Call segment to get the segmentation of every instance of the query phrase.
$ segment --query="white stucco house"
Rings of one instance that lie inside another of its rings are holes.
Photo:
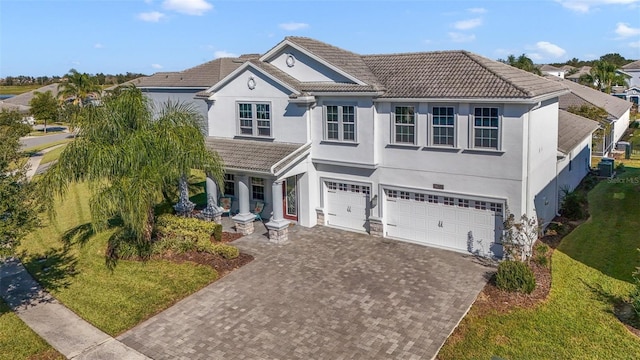
[[[559,68],[551,65],[546,64],[542,64],[544,65],[539,66],[540,71],[544,74],[555,76],[564,79],[565,75],[565,71],[563,68]]]
[[[558,210],[559,188],[564,184],[575,187],[585,174],[590,161],[592,122],[571,114],[559,116],[559,98],[570,92],[565,85],[465,51],[450,51],[378,55],[360,55],[310,38],[288,37],[260,56],[245,56],[240,65],[194,96],[207,107],[207,145],[221,156],[226,168],[224,189],[208,189],[234,197],[233,216],[240,231],[253,232],[250,210],[255,202],[265,202],[270,235],[279,240],[291,222],[307,227],[323,225],[453,250],[491,256],[502,256],[501,235],[504,214],[538,216],[545,224],[553,219]]]

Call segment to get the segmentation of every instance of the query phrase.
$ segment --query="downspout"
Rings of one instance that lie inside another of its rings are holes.
[[[531,157],[530,153],[531,131],[531,112],[541,107],[541,100],[540,102],[528,110],[527,123],[527,153],[526,182],[525,207],[525,214],[528,210],[528,206],[530,202],[530,167]]]

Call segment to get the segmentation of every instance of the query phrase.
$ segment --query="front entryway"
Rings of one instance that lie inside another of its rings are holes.
[[[370,192],[370,187],[366,185],[353,184],[340,182],[326,181],[325,184],[327,190],[325,199],[326,217],[326,224],[331,226],[344,228],[359,231],[368,231],[368,226],[367,222],[369,209],[367,205]]]
[[[296,221],[298,220],[298,206],[297,183],[297,176],[291,176],[293,177],[286,178],[283,182],[283,200],[284,218],[289,220]]]
[[[424,244],[464,251],[476,252],[486,255],[493,250],[494,243],[500,242],[503,204],[496,202],[483,201],[454,196],[447,196],[417,192],[385,189],[385,198],[386,236],[402,239]]]

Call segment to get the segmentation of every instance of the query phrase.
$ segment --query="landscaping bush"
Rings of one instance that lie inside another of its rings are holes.
[[[597,177],[593,175],[589,174],[582,180],[580,187],[581,187],[587,192],[591,190],[597,185],[599,181]]]
[[[580,220],[585,217],[584,206],[586,202],[586,198],[583,194],[579,192],[574,191],[566,193],[562,201],[562,205],[560,211],[561,214],[571,220]]]
[[[496,284],[499,289],[511,292],[515,292],[518,291],[527,294],[531,293],[535,288],[536,284],[534,275],[531,269],[524,263],[519,261],[505,260],[499,265],[496,277]]]
[[[190,237],[202,238],[202,240],[208,240],[212,234],[217,241],[221,241],[222,233],[222,225],[212,222],[204,221],[194,218],[186,218],[168,214],[165,214],[158,217],[156,221],[156,232],[160,235],[174,235]]]
[[[535,247],[534,252],[534,262],[543,267],[548,267],[549,263],[549,258],[548,260],[547,254],[549,250],[549,247],[545,244],[539,244]]]

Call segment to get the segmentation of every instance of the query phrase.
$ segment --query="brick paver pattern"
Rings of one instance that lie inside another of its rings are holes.
[[[123,343],[155,359],[431,359],[472,304],[493,269],[485,266],[472,257],[458,253],[318,226],[309,229],[297,226],[291,229],[288,243],[281,245],[270,244],[261,232],[248,236],[234,242],[240,249],[255,256],[255,260],[120,336]]]

